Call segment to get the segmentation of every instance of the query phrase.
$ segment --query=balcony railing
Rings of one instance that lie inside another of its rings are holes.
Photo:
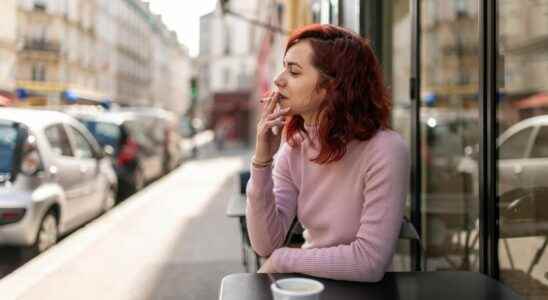
[[[24,50],[43,51],[48,52],[59,53],[61,48],[59,42],[55,41],[51,41],[40,39],[25,39],[23,51]]]

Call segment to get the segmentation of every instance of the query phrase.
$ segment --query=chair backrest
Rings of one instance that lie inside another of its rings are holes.
[[[414,226],[410,221],[405,218],[404,218],[400,229],[399,238],[402,239],[415,240],[419,242],[420,244],[421,240],[420,237]]]
[[[421,260],[421,266],[418,267],[420,268],[413,270],[416,271],[426,270],[425,265],[425,260],[424,251],[422,246],[422,242],[420,236],[417,231],[415,227],[408,219],[404,217],[400,230],[399,237],[401,239],[403,239],[415,241],[418,243]]]
[[[250,177],[250,172],[249,170],[239,171],[239,186],[241,196],[246,194],[246,189],[247,183]]]

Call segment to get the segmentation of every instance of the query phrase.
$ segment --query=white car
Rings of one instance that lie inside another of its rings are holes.
[[[58,112],[11,108],[0,108],[0,245],[11,245],[22,246],[34,253],[40,253],[55,244],[58,238],[102,213],[114,206],[117,186],[116,175],[110,162],[87,129],[77,121],[68,115]]]

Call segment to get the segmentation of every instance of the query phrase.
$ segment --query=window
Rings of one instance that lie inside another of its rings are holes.
[[[32,80],[35,81],[45,81],[46,77],[46,70],[44,65],[42,64],[34,64],[32,67]]]
[[[80,120],[94,136],[96,138],[100,145],[104,146],[108,145],[112,146],[116,154],[120,144],[120,140],[122,135],[120,129],[117,125],[103,122],[99,122],[90,120]]]
[[[94,157],[94,153],[93,149],[91,145],[88,141],[83,135],[80,131],[71,126],[69,126],[69,131],[74,143],[74,156],[78,158],[89,159]]]
[[[315,23],[320,23],[321,21],[321,5],[320,1],[322,0],[313,0],[311,6],[312,21]]]
[[[340,25],[339,13],[339,1],[337,0],[331,0],[329,1],[330,13],[330,24]]]
[[[523,158],[530,138],[533,127],[528,127],[518,132],[511,136],[506,140],[503,143],[500,147],[499,154],[499,159],[516,159]]]
[[[544,158],[548,157],[548,126],[541,126],[535,140],[531,155],[532,158]]]
[[[45,1],[43,0],[34,0],[33,2],[33,6],[34,10],[45,11],[47,7]]]
[[[345,1],[341,2],[342,12],[343,26],[352,30],[355,32],[359,32],[359,24],[358,20],[359,20],[358,14],[360,9],[360,5],[358,0],[354,0],[352,1]]]
[[[10,173],[12,169],[13,160],[18,134],[17,129],[12,126],[5,124],[0,124],[0,175]]]
[[[58,155],[67,156],[72,156],[72,152],[69,140],[66,132],[64,128],[61,124],[57,124],[49,127],[45,130],[45,134],[48,141],[54,153]]]

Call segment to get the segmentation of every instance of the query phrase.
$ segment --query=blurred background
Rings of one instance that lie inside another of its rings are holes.
[[[110,160],[110,166],[101,172],[105,178],[98,195],[116,194],[115,204],[137,193],[151,182],[194,163],[239,156],[246,162],[252,152],[259,106],[257,99],[272,87],[272,79],[281,69],[285,42],[290,30],[309,23],[328,23],[344,26],[369,39],[381,63],[394,106],[391,126],[407,139],[412,150],[413,174],[405,212],[421,233],[422,247],[401,241],[393,268],[404,271],[419,263],[423,253],[427,270],[463,270],[483,272],[506,283],[527,299],[545,299],[548,295],[548,183],[548,75],[548,0],[389,0],[243,0],[186,2],[159,0],[1,0],[0,5],[0,107],[0,144],[2,180],[30,192],[40,186],[27,183],[37,174],[48,173],[48,158],[35,153],[51,153],[51,158],[69,156],[78,159]],[[34,246],[33,256],[50,246],[51,226],[37,219],[35,228],[44,225],[44,247],[40,248],[32,237],[23,246]],[[0,200],[5,224],[15,224],[26,215]],[[12,254],[1,256],[10,273],[21,264]],[[100,211],[109,197],[97,198],[94,212]],[[19,174],[9,174],[16,163],[29,168]],[[75,218],[77,225],[90,220],[92,214]],[[4,236],[0,224],[0,245],[9,244]],[[60,224],[59,214],[52,213],[52,223]],[[56,132],[48,132],[47,127],[62,124]],[[15,149],[29,149],[19,156]],[[85,141],[74,142],[80,134]],[[41,136],[50,143],[39,143]]]

